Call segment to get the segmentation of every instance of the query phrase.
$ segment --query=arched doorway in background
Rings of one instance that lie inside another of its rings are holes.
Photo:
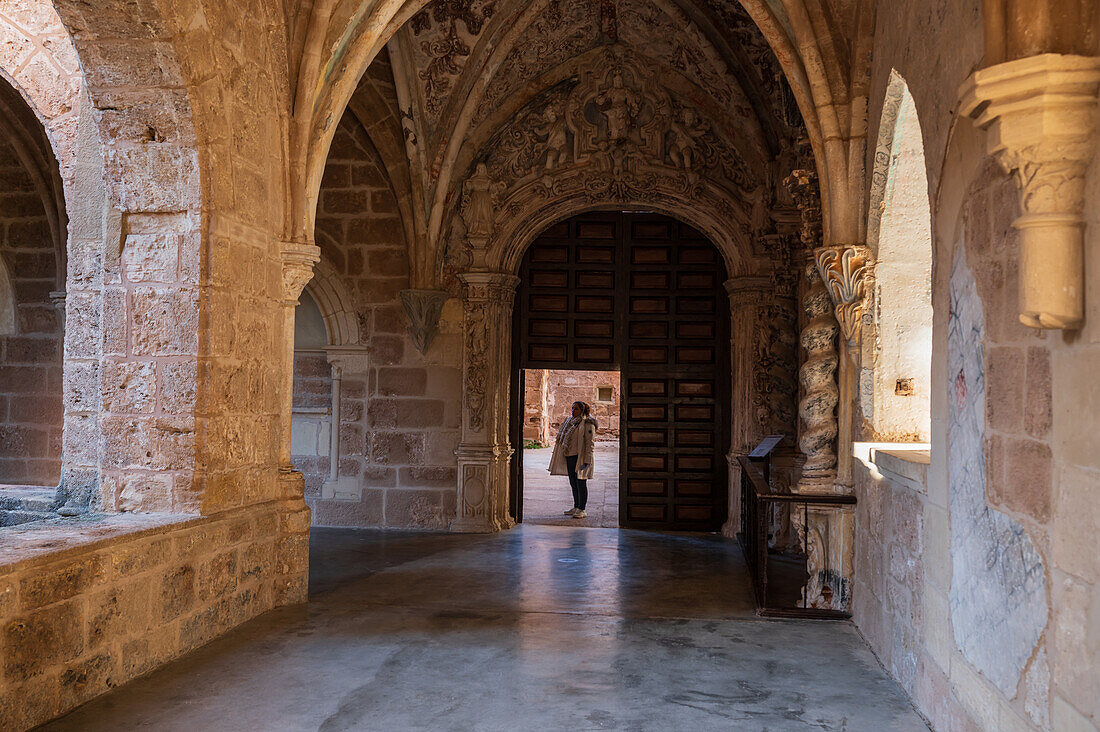
[[[717,248],[694,228],[667,216],[642,212],[591,212],[552,225],[530,244],[521,264],[513,321],[511,440],[515,450],[510,498],[512,516],[522,521],[522,370],[532,368],[616,371],[621,372],[619,496],[619,525],[625,528],[716,531],[727,518],[728,476],[726,457],[730,442],[730,321],[725,266]]]

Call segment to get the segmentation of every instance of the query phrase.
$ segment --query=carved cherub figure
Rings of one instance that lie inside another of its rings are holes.
[[[567,157],[568,153],[567,147],[568,143],[566,127],[564,121],[560,119],[557,110],[552,106],[548,106],[544,112],[542,118],[542,124],[535,128],[536,134],[546,136],[547,155],[544,168],[548,171],[552,170]]]
[[[674,119],[670,126],[671,139],[669,146],[669,156],[673,165],[686,171],[691,171],[693,164],[696,145],[696,140],[705,134],[709,128],[706,122],[700,119],[694,109],[685,106],[681,111],[679,120]]]

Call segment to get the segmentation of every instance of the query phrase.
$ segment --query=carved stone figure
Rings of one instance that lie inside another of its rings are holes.
[[[466,226],[468,236],[472,238],[483,237],[491,237],[493,229],[493,182],[488,173],[485,162],[480,162],[476,165],[475,174],[467,179],[465,186],[467,201],[461,216]]]
[[[690,107],[684,107],[681,111],[679,120],[674,120],[670,126],[670,132],[669,155],[674,165],[686,171],[691,171],[696,148],[696,141],[708,131],[709,127],[706,122],[700,119],[696,111]]]
[[[542,115],[543,123],[535,128],[536,133],[545,137],[546,157],[544,166],[546,170],[553,170],[560,162],[564,162],[568,155],[568,140],[567,129],[560,119],[557,109],[553,106],[548,106]]]
[[[624,86],[622,71],[615,69],[611,75],[611,86],[595,98],[595,102],[603,113],[607,124],[607,141],[612,144],[620,143],[628,139],[634,121],[641,110],[641,100],[639,96],[634,90]]]

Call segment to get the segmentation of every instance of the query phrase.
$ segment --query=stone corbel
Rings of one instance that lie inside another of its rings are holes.
[[[443,291],[410,289],[399,291],[400,298],[410,321],[408,332],[415,346],[422,354],[426,354],[427,350],[438,331],[438,324],[444,304],[448,298],[448,294]]]
[[[284,289],[284,302],[296,306],[299,298],[306,284],[312,279],[314,267],[320,260],[320,248],[312,244],[290,243],[284,243],[281,252],[282,269]]]
[[[979,128],[988,130],[988,149],[1006,171],[1015,174],[1019,184],[1021,216],[1012,224],[1020,233],[1019,319],[1024,325],[1035,328],[1078,329],[1084,320],[1083,215],[1086,171],[1095,149],[1096,110],[1100,88],[1100,58],[1053,54],[1044,54],[1007,62],[976,71],[960,89],[962,113],[974,119]]]
[[[814,250],[815,259],[819,273],[827,288],[835,308],[835,313],[843,336],[851,348],[860,344],[863,315],[868,305],[870,288],[869,282],[873,268],[871,251],[866,245],[821,247]]]

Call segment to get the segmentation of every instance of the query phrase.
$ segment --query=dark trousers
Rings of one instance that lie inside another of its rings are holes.
[[[577,478],[577,469],[578,455],[565,456],[568,472],[568,476],[574,499],[574,506],[579,509],[585,510],[588,498],[588,493],[587,480]]]

